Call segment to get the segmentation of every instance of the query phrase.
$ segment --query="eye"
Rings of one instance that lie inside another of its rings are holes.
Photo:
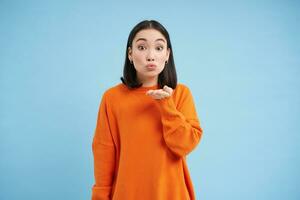
[[[141,45],[139,45],[138,48],[140,50],[144,50],[145,48],[145,46]]]
[[[163,46],[159,46],[158,45],[157,50],[161,50],[160,51],[164,49]]]

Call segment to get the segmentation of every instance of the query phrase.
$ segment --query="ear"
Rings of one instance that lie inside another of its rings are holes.
[[[131,47],[128,47],[128,59],[131,60],[132,60],[132,51]]]

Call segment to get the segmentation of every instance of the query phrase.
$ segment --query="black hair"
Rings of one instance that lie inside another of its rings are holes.
[[[177,77],[174,60],[172,47],[170,39],[168,32],[162,24],[155,20],[145,20],[138,23],[138,24],[134,26],[129,35],[126,48],[125,61],[123,72],[123,77],[120,78],[123,83],[124,84],[131,89],[133,88],[137,88],[143,85],[139,82],[136,75],[136,71],[134,67],[130,62],[129,58],[128,57],[128,48],[131,47],[132,49],[132,43],[134,38],[139,31],[146,29],[154,29],[158,31],[166,38],[167,42],[167,46],[170,50],[169,58],[167,63],[162,71],[158,76],[158,83],[159,88],[163,88],[164,84],[171,88],[175,89],[177,85]]]

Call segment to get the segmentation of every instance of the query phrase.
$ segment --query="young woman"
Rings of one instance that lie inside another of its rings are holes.
[[[92,145],[94,158],[94,167],[95,183],[92,189],[92,200],[195,200],[195,194],[187,166],[186,157],[198,144],[203,132],[196,111],[192,95],[188,87],[183,84],[177,83],[177,78],[170,39],[167,30],[158,22],[154,20],[146,20],[137,24],[130,33],[127,44],[122,82],[106,90],[103,94],[99,109],[97,123]]]

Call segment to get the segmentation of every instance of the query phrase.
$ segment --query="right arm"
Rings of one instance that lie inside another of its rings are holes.
[[[92,144],[92,148],[94,159],[94,171],[95,183],[92,188],[92,200],[110,200],[111,198],[112,186],[114,178],[115,160],[115,147],[112,136],[110,127],[109,118],[108,111],[109,113],[109,108],[107,104],[105,93],[103,94],[99,109],[97,122]]]

